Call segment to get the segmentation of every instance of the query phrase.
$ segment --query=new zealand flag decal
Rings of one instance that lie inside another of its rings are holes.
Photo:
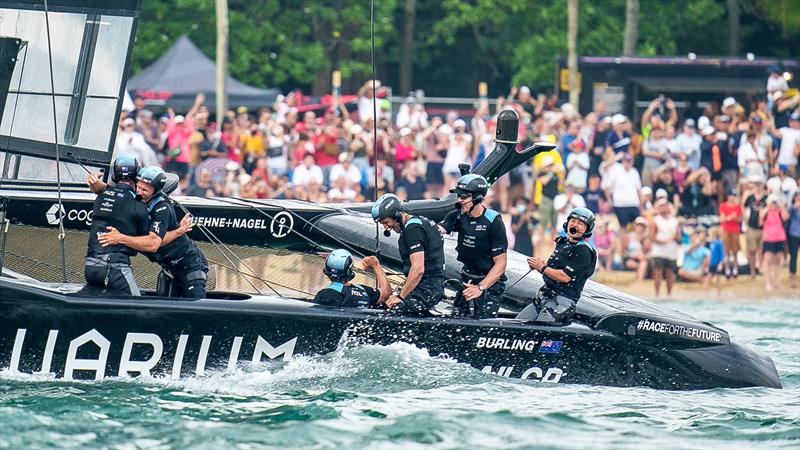
[[[561,349],[562,345],[562,341],[543,340],[539,347],[538,352],[543,353],[559,353]]]

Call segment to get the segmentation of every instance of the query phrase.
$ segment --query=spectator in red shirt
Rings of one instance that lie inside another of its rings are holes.
[[[325,179],[324,185],[327,185],[331,167],[338,163],[338,158],[342,150],[339,144],[339,138],[340,132],[338,128],[334,126],[325,126],[323,133],[314,137],[315,154],[316,164],[322,168]]]
[[[738,276],[738,270],[737,255],[740,249],[740,241],[741,223],[743,216],[743,208],[739,201],[735,190],[730,190],[727,194],[727,201],[720,204],[719,209],[720,222],[722,230],[722,240],[725,252],[724,267],[726,277]]]

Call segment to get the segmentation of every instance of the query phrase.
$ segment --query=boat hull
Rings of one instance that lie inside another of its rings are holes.
[[[431,356],[458,361],[492,374],[538,382],[593,384],[615,386],[645,386],[662,389],[701,389],[717,387],[781,386],[770,360],[754,354],[743,355],[740,348],[730,343],[686,345],[654,345],[650,337],[621,335],[575,323],[561,327],[536,326],[510,318],[479,321],[450,318],[405,318],[374,311],[330,308],[305,302],[275,298],[216,293],[217,299],[186,301],[152,298],[124,298],[92,297],[54,292],[14,282],[0,281],[0,368],[23,373],[48,373],[63,379],[102,379],[107,377],[144,376],[175,378],[203,375],[248,364],[258,364],[300,356],[331,353],[342,346],[406,342],[427,350]]]

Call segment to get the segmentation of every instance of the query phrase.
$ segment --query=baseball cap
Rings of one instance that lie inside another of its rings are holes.
[[[523,93],[530,94],[530,89],[526,86],[523,85],[519,90],[520,93]]]
[[[780,200],[780,196],[777,194],[773,193],[767,196],[767,203],[778,203]]]
[[[730,196],[736,196],[737,194],[737,193],[736,189],[730,189],[727,191],[727,195]]]
[[[466,128],[466,124],[464,120],[460,119],[457,120],[453,122],[453,128],[457,129],[458,128]]]
[[[626,122],[627,118],[622,114],[614,114],[611,120],[613,125],[621,124]]]
[[[691,118],[687,118],[684,123],[686,125],[693,128],[696,126],[695,120]]]
[[[185,119],[183,115],[177,115],[174,117],[174,121],[177,123],[182,123],[186,120]]]
[[[714,127],[710,126],[706,126],[706,127],[702,129],[701,134],[703,136],[707,136],[712,134],[716,131]]]
[[[656,199],[664,198],[665,200],[668,196],[668,194],[666,190],[662,188],[659,188],[656,192]]]
[[[732,120],[731,119],[728,115],[721,115],[719,118],[720,121],[724,123],[728,123]]]
[[[723,110],[728,108],[737,104],[736,100],[732,97],[728,97],[723,100],[722,107]]]
[[[653,192],[651,187],[647,186],[643,186],[640,190],[640,194],[643,195],[645,195],[652,196]]]

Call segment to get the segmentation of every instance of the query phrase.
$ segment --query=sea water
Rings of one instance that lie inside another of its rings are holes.
[[[100,382],[62,382],[34,376],[0,373],[0,448],[104,448],[139,449],[200,448],[214,449],[289,448],[691,448],[800,448],[800,301],[722,303],[702,301],[666,305],[727,329],[733,339],[773,358],[785,388],[718,389],[682,392],[580,385],[534,383],[487,374],[465,365],[429,356],[427,351],[407,344],[346,348],[325,356],[295,358],[248,369],[177,381],[153,379],[113,379]]]

